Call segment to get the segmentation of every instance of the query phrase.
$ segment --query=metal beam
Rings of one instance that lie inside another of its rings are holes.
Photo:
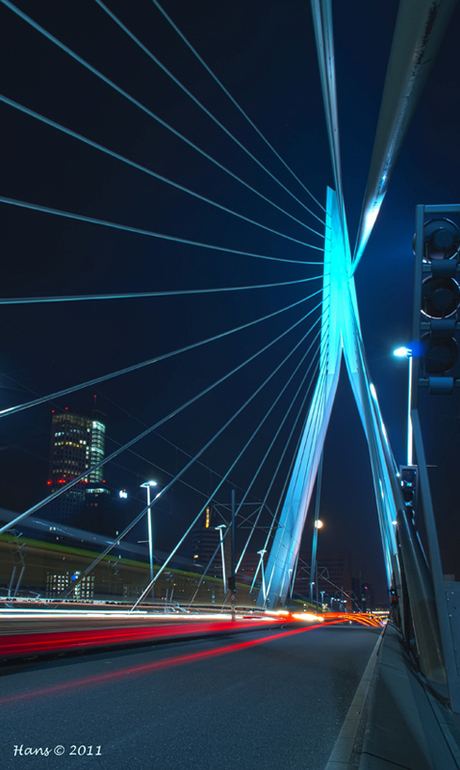
[[[339,378],[342,348],[340,311],[341,307],[340,294],[342,290],[344,270],[344,243],[341,217],[336,194],[328,188],[326,224],[322,317],[321,362],[319,375],[300,443],[265,572],[267,588],[265,597],[259,592],[258,606],[276,607],[280,603],[284,603],[293,573],[328,426]]]
[[[355,251],[353,270],[355,270],[361,258],[371,233],[387,190],[391,175],[408,129],[456,4],[457,0],[400,0],[399,8],[381,104],[366,190],[363,203]]]

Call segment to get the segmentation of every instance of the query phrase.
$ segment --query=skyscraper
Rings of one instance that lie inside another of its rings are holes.
[[[91,418],[66,411],[57,413],[53,411],[52,420],[50,477],[47,482],[51,492],[56,491],[68,482],[80,476],[104,459],[105,443],[105,425],[100,419],[100,413],[94,411]],[[94,500],[94,495],[101,495],[107,491],[102,487],[103,477],[103,468],[98,468],[54,500],[50,507],[53,516],[63,524],[72,523],[82,513],[88,500]]]

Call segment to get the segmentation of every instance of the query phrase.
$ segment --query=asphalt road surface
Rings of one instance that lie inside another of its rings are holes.
[[[350,626],[300,630],[287,627],[221,638],[178,642],[139,649],[85,655],[46,662],[32,662],[26,667],[10,667],[1,671],[1,719],[0,768],[5,769],[113,770],[323,770],[331,752],[380,630]]]

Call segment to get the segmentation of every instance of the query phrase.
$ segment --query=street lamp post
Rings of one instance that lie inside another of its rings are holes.
[[[157,482],[151,480],[143,483],[141,487],[146,489],[147,497],[147,509],[148,533],[149,553],[150,575],[150,582],[152,583],[153,579],[153,552],[152,531],[151,508],[151,495],[150,493],[151,487],[157,487]],[[152,601],[154,597],[154,589],[152,584]]]
[[[227,593],[226,576],[226,570],[224,550],[223,535],[223,530],[227,527],[223,524],[221,524],[214,528],[219,531],[222,563],[222,571],[223,581],[224,597]]]
[[[412,402],[412,390],[413,368],[413,353],[411,349],[406,347],[402,347],[393,351],[393,354],[397,357],[405,357],[408,361],[408,392],[407,415],[407,465],[413,465],[413,432],[411,416]]]
[[[251,588],[252,592],[252,586],[254,585],[258,570],[259,565],[261,569],[262,581],[262,594],[265,603],[266,596],[265,573],[264,568],[264,564],[263,559],[266,552],[266,548],[261,550],[256,553],[260,556],[260,561],[258,567],[254,576],[254,579]]]
[[[319,518],[315,518],[314,525],[313,539],[312,546],[312,553],[310,571],[310,602],[313,603],[313,586],[315,582],[312,578],[316,577],[316,604],[318,604],[318,587],[317,564],[317,558],[316,560],[317,552],[318,530],[323,527],[323,522]]]

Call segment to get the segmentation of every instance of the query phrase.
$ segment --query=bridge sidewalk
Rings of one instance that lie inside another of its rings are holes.
[[[460,766],[460,716],[454,714],[428,691],[422,682],[406,649],[399,631],[394,625],[388,623],[378,651],[378,659],[369,695],[369,715],[358,770],[389,770],[393,768],[409,770],[458,770]]]

